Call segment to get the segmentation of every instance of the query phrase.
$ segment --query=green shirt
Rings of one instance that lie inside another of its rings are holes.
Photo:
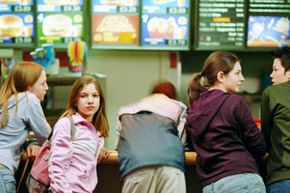
[[[267,164],[267,184],[269,184],[286,179],[290,179],[290,81],[277,85],[273,85],[265,89],[262,96],[261,118],[262,124],[262,129],[270,155]]]

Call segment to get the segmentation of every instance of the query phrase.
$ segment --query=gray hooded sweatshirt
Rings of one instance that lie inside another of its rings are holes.
[[[11,96],[8,102],[8,107],[9,119],[7,124],[4,128],[0,128],[0,164],[4,165],[12,171],[15,172],[18,167],[22,151],[21,152],[21,147],[25,142],[28,136],[29,130],[34,132],[38,142],[42,144],[51,132],[51,128],[48,123],[45,117],[39,100],[33,93],[28,92],[18,93],[18,110],[15,114],[16,103],[15,96]],[[2,110],[0,107],[0,118],[2,115]]]

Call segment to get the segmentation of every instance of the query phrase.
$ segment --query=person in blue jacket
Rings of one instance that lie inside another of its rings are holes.
[[[152,94],[126,106],[121,107],[118,113],[118,124],[117,130],[119,137],[117,144],[120,174],[123,181],[122,193],[146,193],[150,192],[167,193],[186,193],[186,188],[184,170],[184,149],[180,138],[184,132],[186,106],[181,102],[176,100],[176,93],[174,85],[166,81],[158,83],[153,89]]]
[[[44,69],[38,64],[30,62],[20,62],[14,66],[1,87],[0,92],[0,193],[16,193],[16,188],[15,183],[14,174],[18,167],[24,145],[30,131],[33,131],[39,144],[42,144],[51,132],[51,128],[45,118],[40,102],[43,100],[48,88],[46,81],[46,75]],[[27,147],[28,156],[36,156],[40,148],[39,146],[31,144]]]

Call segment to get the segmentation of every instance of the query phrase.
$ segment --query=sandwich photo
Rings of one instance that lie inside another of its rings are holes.
[[[42,27],[43,33],[45,36],[68,37],[72,35],[73,29],[73,24],[72,20],[69,16],[61,14],[52,14],[54,15],[49,15],[44,18]]]
[[[22,35],[24,25],[23,20],[19,17],[15,15],[7,14],[9,15],[1,15],[0,18],[0,36],[3,37],[18,37]]]

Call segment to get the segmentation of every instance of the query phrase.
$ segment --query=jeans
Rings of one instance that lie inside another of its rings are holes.
[[[0,192],[3,193],[16,193],[16,183],[13,172],[7,168],[2,166],[0,166]]]
[[[258,174],[252,173],[242,173],[244,174],[240,174],[228,176],[221,179],[213,183],[208,185],[203,188],[203,193],[266,193],[265,185],[264,184],[262,179]]]
[[[283,181],[279,181],[275,183],[268,185],[267,185],[266,189],[267,193],[285,193],[290,192],[290,180],[281,180]]]

